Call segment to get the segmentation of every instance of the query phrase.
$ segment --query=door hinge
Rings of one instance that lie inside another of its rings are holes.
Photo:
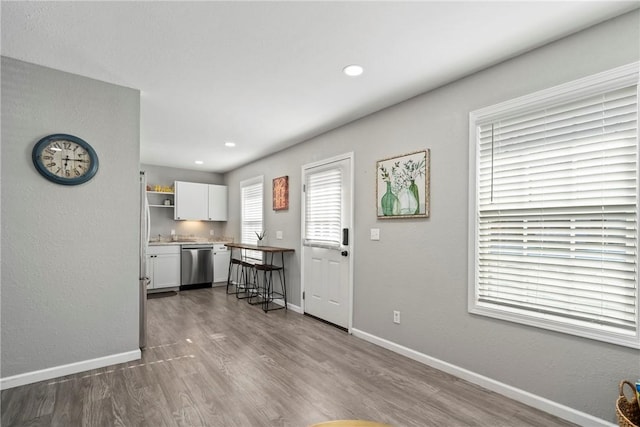
[[[303,291],[302,296],[303,301],[305,298],[305,291]]]
[[[302,189],[303,193],[307,192],[306,191],[306,184],[303,184]]]

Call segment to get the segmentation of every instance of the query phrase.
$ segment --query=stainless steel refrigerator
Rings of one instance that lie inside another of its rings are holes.
[[[148,242],[150,235],[150,211],[146,191],[146,185],[147,185],[145,172],[141,170],[140,175],[140,230],[139,253],[139,321],[139,348],[143,350],[146,346],[146,322],[147,318],[146,313],[147,291],[147,287],[150,279],[147,274],[146,258]]]

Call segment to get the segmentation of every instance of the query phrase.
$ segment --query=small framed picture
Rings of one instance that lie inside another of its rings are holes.
[[[376,194],[377,218],[381,219],[404,218],[424,218],[429,217],[430,201],[430,152],[428,149],[378,161],[376,165]]]
[[[288,176],[284,176],[273,179],[273,210],[287,210],[289,206],[289,189]]]

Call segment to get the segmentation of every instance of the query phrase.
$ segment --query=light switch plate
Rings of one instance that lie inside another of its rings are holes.
[[[279,240],[283,239],[283,232],[281,231],[276,231],[276,239],[280,239]]]
[[[376,228],[372,228],[371,230],[370,228],[370,239],[375,241],[380,240],[380,229]]]

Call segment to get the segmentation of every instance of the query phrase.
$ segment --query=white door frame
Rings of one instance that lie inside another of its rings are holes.
[[[349,271],[348,278],[348,307],[349,311],[348,318],[348,333],[351,334],[353,325],[353,288],[354,266],[355,241],[354,204],[354,152],[349,152],[343,154],[311,163],[302,165],[301,170],[301,180],[305,175],[305,170],[331,163],[348,159],[350,162],[350,174],[348,181],[351,188],[350,192],[351,196],[348,202],[350,205],[350,219],[349,242],[348,249],[349,253],[348,258]],[[301,249],[304,250],[303,245],[305,222],[304,216],[306,209],[306,198],[301,185]],[[305,313],[305,300],[303,297],[305,290],[305,271],[304,262],[301,262],[301,305],[302,313]],[[303,253],[301,253],[301,261],[303,258]]]

